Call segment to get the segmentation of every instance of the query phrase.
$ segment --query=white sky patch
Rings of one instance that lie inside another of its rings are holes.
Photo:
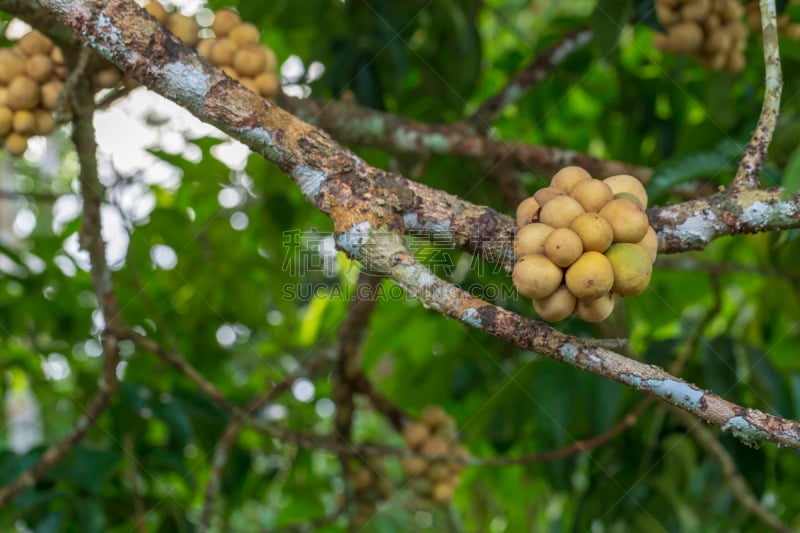
[[[27,237],[32,233],[36,226],[36,217],[33,212],[27,209],[21,209],[16,215],[12,225],[12,229],[18,238],[23,239]]]
[[[150,251],[150,256],[153,263],[156,267],[165,270],[170,270],[174,269],[178,262],[178,257],[175,251],[169,246],[161,244],[153,246]]]
[[[221,207],[230,209],[237,207],[244,201],[245,197],[244,193],[237,188],[233,187],[223,187],[218,194],[218,201]]]
[[[305,67],[301,58],[295,55],[291,55],[280,67],[281,75],[290,82],[294,83],[299,81],[305,73]]]
[[[65,195],[59,197],[54,203],[52,209],[52,229],[55,234],[61,234],[65,225],[76,219],[81,214],[82,203],[78,196],[72,195]]]
[[[237,231],[242,231],[246,229],[249,225],[249,218],[247,214],[241,211],[237,211],[231,215],[230,220],[230,224],[233,229]]]
[[[316,402],[315,407],[315,413],[322,418],[330,418],[334,415],[336,410],[334,402],[327,398],[322,398]]]
[[[223,347],[227,348],[232,346],[236,341],[236,333],[232,326],[228,324],[224,324],[220,326],[216,332],[216,338],[218,343]]]
[[[69,376],[71,371],[68,363],[66,357],[62,354],[55,352],[49,354],[46,359],[43,359],[41,365],[46,378],[50,380],[57,381],[65,379]]]
[[[315,388],[312,382],[305,378],[299,378],[292,385],[292,392],[295,398],[299,401],[305,403],[312,401],[315,393]]]
[[[211,148],[211,152],[214,157],[233,170],[242,171],[245,169],[250,152],[249,148],[240,142],[231,140],[230,142],[222,143]]]

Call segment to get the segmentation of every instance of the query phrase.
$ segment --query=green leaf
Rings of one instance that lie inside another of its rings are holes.
[[[632,0],[599,0],[593,12],[591,24],[594,34],[593,45],[598,56],[602,59],[612,61],[619,55],[618,45],[621,32],[628,22],[633,12],[633,5]]]
[[[800,145],[791,154],[784,170],[782,184],[784,188],[784,194],[788,197],[793,195],[800,190]]]
[[[650,198],[655,200],[662,197],[671,189],[681,184],[703,178],[713,180],[724,173],[729,173],[736,170],[741,153],[740,145],[734,141],[726,139],[709,151],[693,153],[675,157],[664,162],[655,169],[653,177],[647,187]]]

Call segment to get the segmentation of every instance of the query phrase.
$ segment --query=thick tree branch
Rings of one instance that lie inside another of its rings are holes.
[[[528,91],[546,79],[548,75],[565,61],[571,55],[582,48],[592,40],[594,34],[590,28],[581,28],[565,33],[561,39],[539,55],[525,68],[512,77],[504,87],[497,93],[489,98],[466,120],[473,130],[484,134],[500,115],[505,108],[516,103]]]

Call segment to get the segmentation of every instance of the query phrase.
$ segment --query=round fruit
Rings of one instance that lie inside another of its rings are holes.
[[[41,104],[43,108],[52,111],[56,109],[59,96],[63,89],[63,83],[59,81],[51,81],[41,86]]]
[[[271,72],[267,72],[258,75],[254,80],[258,88],[261,95],[266,98],[272,98],[278,94],[280,90],[280,80],[277,75]]]
[[[10,133],[5,139],[4,147],[11,156],[20,156],[24,154],[27,149],[27,138],[19,133]]]
[[[159,2],[151,1],[145,6],[145,10],[158,20],[161,24],[165,24],[168,19],[169,15],[163,6]]]
[[[731,34],[725,31],[717,31],[710,34],[706,40],[703,47],[703,51],[707,53],[715,53],[727,51],[731,47],[733,40]]]
[[[34,111],[35,125],[34,133],[38,135],[49,135],[55,128],[55,120],[51,112],[43,109],[38,109]]]
[[[241,19],[237,13],[228,9],[221,9],[215,13],[214,19],[211,28],[214,33],[217,37],[226,37],[230,32],[230,31],[241,23]]]
[[[237,80],[239,79],[239,76],[237,72],[232,66],[228,65],[221,67],[221,70],[232,79]]]
[[[265,70],[266,64],[266,58],[258,45],[251,44],[244,46],[237,51],[234,57],[232,64],[241,76],[254,77]]]
[[[432,499],[436,502],[440,504],[446,504],[452,499],[454,492],[454,487],[452,484],[444,482],[434,483],[431,495]]]
[[[34,133],[36,124],[35,118],[33,112],[26,110],[20,110],[15,112],[12,121],[12,129],[16,132],[26,136],[30,136]]]
[[[183,15],[179,13],[171,13],[168,18],[167,25],[171,32],[177,36],[178,38],[192,48],[198,42],[200,27],[194,18]]]
[[[600,210],[599,215],[606,219],[612,227],[614,234],[614,242],[623,242],[636,243],[640,241],[645,235],[649,226],[649,221],[646,214],[635,201],[622,198],[613,200]]]
[[[645,189],[641,182],[636,177],[623,174],[609,177],[603,180],[610,188],[615,195],[619,193],[627,193],[631,194],[637,198],[641,204],[642,208],[646,208],[648,204],[648,197]]]
[[[594,251],[602,253],[606,251],[613,241],[613,230],[610,224],[602,217],[598,213],[590,212],[582,215],[577,218],[571,223],[570,227],[580,238],[582,242],[584,251]]]
[[[565,280],[568,288],[577,299],[593,299],[609,292],[613,286],[614,276],[612,266],[606,257],[598,252],[591,251],[585,253],[571,266],[566,271]]]
[[[23,73],[26,67],[26,62],[24,57],[8,48],[0,48],[0,83],[5,85],[9,83],[15,78]]]
[[[369,487],[373,484],[374,480],[374,475],[368,468],[364,467],[358,467],[352,471],[352,476],[353,486],[355,490],[363,490]]]
[[[7,105],[8,99],[8,91],[6,87],[4,87],[0,86],[0,105],[5,106]]]
[[[702,28],[696,23],[689,21],[683,21],[669,27],[667,29],[668,38],[671,49],[666,51],[681,53],[682,52],[694,52],[700,49],[703,42],[704,37]]]
[[[605,320],[613,312],[615,304],[613,295],[609,294],[605,294],[593,300],[579,300],[576,307],[576,315],[584,321],[595,323]]]
[[[552,187],[563,190],[565,192],[570,193],[574,186],[583,180],[592,179],[591,175],[587,171],[580,167],[576,166],[568,166],[560,170],[552,177],[550,185]]]
[[[24,75],[15,77],[8,86],[8,105],[11,109],[16,110],[24,109],[29,110],[35,109],[39,105],[40,99],[40,88],[38,83]]]
[[[681,10],[681,18],[684,20],[691,20],[701,22],[707,17],[711,9],[711,0],[695,0],[695,1],[684,4]]]
[[[551,200],[556,197],[565,195],[566,193],[560,189],[553,187],[545,187],[538,190],[534,193],[534,199],[538,202],[540,206],[543,206]]]
[[[516,234],[514,242],[514,251],[515,257],[521,257],[526,255],[541,254],[545,254],[544,243],[548,236],[553,232],[554,228],[548,225],[540,223],[533,223],[522,227]]]
[[[409,448],[414,449],[418,448],[428,439],[430,434],[427,426],[419,422],[409,422],[404,425],[402,430],[403,436]]]
[[[24,54],[30,57],[39,54],[49,54],[53,46],[52,41],[42,33],[36,30],[32,30],[19,39],[17,46]]]
[[[96,88],[110,88],[115,87],[118,83],[122,81],[122,73],[117,69],[113,67],[108,67],[95,72],[93,77],[93,81]]]
[[[612,199],[626,199],[630,200],[634,202],[643,210],[646,206],[642,205],[640,199],[634,195],[630,193],[625,192],[621,192],[614,195]]]
[[[208,59],[210,55],[210,51],[216,40],[212,38],[206,38],[199,41],[196,46],[196,50],[201,57]]]
[[[576,199],[587,212],[598,212],[602,207],[613,199],[614,195],[610,187],[604,181],[592,179],[582,181],[576,184],[570,192],[570,196]]]
[[[262,45],[261,50],[265,57],[265,70],[268,72],[274,72],[277,67],[277,57],[275,53],[272,49]]]
[[[239,78],[238,81],[249,90],[257,94],[260,94],[260,92],[257,84],[253,78]]]
[[[0,106],[0,136],[4,136],[10,132],[12,128],[13,113],[8,107],[4,106]]]
[[[250,23],[246,22],[242,23],[230,30],[228,37],[240,46],[243,46],[247,44],[255,44],[259,42],[260,37],[258,28]]]
[[[555,228],[562,228],[569,227],[573,220],[586,212],[579,202],[572,197],[564,195],[554,198],[541,207],[539,219],[541,223],[547,224]]]
[[[210,49],[208,57],[209,62],[219,67],[220,66],[232,65],[236,53],[238,49],[237,43],[227,38],[222,38],[220,39],[216,39]]]
[[[550,322],[556,322],[562,320],[572,314],[575,308],[576,302],[576,298],[568,289],[565,285],[561,285],[554,293],[547,297],[542,299],[533,300],[534,311],[544,320]]]
[[[517,208],[516,215],[517,224],[521,227],[527,224],[529,224],[538,220],[538,213],[540,208],[539,204],[533,196],[522,201]]]
[[[451,478],[451,474],[450,469],[446,464],[439,462],[431,465],[426,475],[431,481],[436,482],[440,482],[447,481]]]
[[[746,59],[741,52],[736,52],[731,54],[728,58],[725,68],[728,72],[733,73],[737,73],[744,69],[746,65]]]
[[[531,299],[538,299],[547,297],[555,291],[561,283],[563,276],[562,270],[545,256],[541,255],[525,255],[518,259],[513,271],[512,278],[514,284],[520,294]]]
[[[53,72],[53,65],[52,61],[48,55],[40,54],[36,54],[28,59],[25,64],[25,69],[26,75],[37,82],[41,83],[49,79]]]
[[[432,432],[438,428],[446,424],[450,419],[445,410],[437,405],[428,405],[423,410],[420,416],[420,421],[429,427]]]
[[[651,262],[655,262],[657,255],[658,243],[658,239],[657,235],[655,231],[652,227],[648,227],[648,230],[643,239],[636,244],[641,247],[648,253],[651,259]]]
[[[446,440],[441,437],[433,436],[423,443],[420,452],[425,455],[432,456],[438,456],[445,455],[448,450],[448,444]]]
[[[423,474],[428,466],[428,462],[423,459],[419,457],[405,457],[402,462],[403,469],[406,475],[414,477]]]
[[[581,239],[575,232],[568,228],[559,228],[552,231],[545,241],[544,246],[546,256],[557,265],[561,267],[567,267],[573,263],[580,257],[583,252],[583,247]]]
[[[652,263],[650,255],[645,249],[635,244],[625,243],[618,243],[612,245],[605,254],[611,265],[614,273],[614,280],[612,291],[623,296],[629,296],[638,295],[646,289],[650,281],[652,273]]]

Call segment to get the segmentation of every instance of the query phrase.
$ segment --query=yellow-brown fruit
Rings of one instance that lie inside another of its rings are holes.
[[[561,169],[552,177],[550,186],[561,190],[567,193],[570,193],[574,186],[583,180],[592,179],[591,175],[587,171],[580,167],[576,166],[569,166]]]
[[[614,234],[614,242],[638,243],[645,235],[649,226],[649,221],[646,214],[639,206],[636,202],[623,198],[613,200],[608,204],[599,212],[600,216],[606,219],[612,227]]]
[[[666,51],[675,53],[696,52],[701,48],[704,39],[703,30],[698,24],[690,21],[684,21],[668,27],[667,30],[668,47]]]
[[[702,64],[709,70],[719,70],[725,67],[728,57],[728,55],[724,52],[719,52],[719,53],[703,56]]]
[[[445,463],[438,462],[431,465],[427,471],[426,476],[434,483],[438,482],[447,481],[452,477],[450,469]]]
[[[54,46],[50,52],[50,57],[53,63],[57,65],[64,65],[64,60],[63,51],[58,47]]]
[[[375,479],[374,473],[364,466],[356,467],[352,472],[352,476],[353,488],[356,490],[363,490],[371,486]]]
[[[783,31],[783,36],[791,40],[800,41],[800,24],[798,23],[787,25]]]
[[[545,241],[544,246],[546,256],[559,267],[567,267],[573,263],[580,257],[583,252],[583,245],[581,239],[575,232],[568,228],[557,228],[551,232]]]
[[[641,247],[647,252],[651,259],[651,262],[655,262],[657,255],[658,243],[658,239],[657,235],[655,231],[652,227],[648,227],[648,230],[643,239],[636,244]]]
[[[42,54],[46,55],[50,53],[53,46],[52,41],[42,33],[36,30],[32,30],[19,39],[16,46],[27,56],[30,57],[38,54]]]
[[[609,186],[614,195],[621,193],[627,193],[631,194],[637,198],[641,204],[642,208],[646,208],[648,204],[648,197],[645,189],[640,180],[635,177],[630,175],[621,174],[608,177],[602,181]]]
[[[720,27],[721,23],[720,17],[715,13],[711,13],[706,19],[704,23],[705,28],[707,32],[712,32]]]
[[[548,236],[553,232],[554,228],[548,225],[540,223],[533,223],[522,227],[517,233],[514,242],[514,251],[515,257],[521,257],[526,255],[541,254],[545,254],[544,243]]]
[[[432,456],[441,456],[446,454],[448,450],[448,443],[443,437],[433,436],[424,442],[420,450],[423,455]]]
[[[740,52],[733,52],[727,57],[727,61],[725,67],[728,72],[734,74],[739,72],[743,70],[746,65],[746,59],[744,55]]]
[[[707,17],[711,9],[711,0],[694,0],[685,4],[684,4],[681,10],[681,18],[684,20],[689,20],[701,22]]]
[[[652,273],[652,263],[649,253],[637,244],[623,243],[618,243],[612,245],[605,254],[612,266],[614,273],[614,281],[612,292],[625,296],[631,296],[638,295],[646,289],[650,281]]]
[[[93,76],[93,82],[96,89],[105,89],[114,87],[122,81],[122,73],[116,67],[109,67],[96,71]]]
[[[205,39],[201,39],[197,44],[196,49],[199,55],[204,58],[208,59],[210,56],[210,51],[214,44],[217,39],[210,38]]]
[[[38,83],[24,75],[15,77],[8,86],[8,100],[7,105],[13,110],[19,110],[23,109],[30,110],[34,109],[39,105],[40,99],[40,87]]]
[[[255,44],[259,42],[260,37],[258,28],[254,25],[248,22],[244,22],[230,30],[228,37],[238,45],[243,46],[247,44]]]
[[[164,24],[168,21],[169,14],[161,4],[155,1],[151,1],[145,6],[145,10],[148,12],[162,24]]]
[[[12,128],[13,113],[7,106],[3,105],[0,108],[0,136],[4,136],[10,132]]]
[[[455,488],[453,485],[447,482],[440,482],[434,484],[432,489],[431,496],[434,501],[439,504],[448,504],[454,495]]]
[[[227,75],[231,78],[238,81],[239,77],[238,72],[231,66],[227,65],[220,68]]]
[[[428,462],[420,457],[405,457],[402,462],[403,469],[406,475],[410,477],[418,476],[424,473],[428,466]]]
[[[33,112],[28,110],[20,110],[15,112],[12,121],[12,129],[16,132],[28,137],[34,134],[36,125],[35,118]]]
[[[221,38],[215,40],[209,52],[208,59],[212,64],[219,67],[232,65],[236,53],[238,49],[237,43],[227,38]]]
[[[586,212],[578,201],[571,197],[565,195],[556,197],[551,200],[542,206],[539,218],[540,222],[551,226],[555,228],[564,228],[569,227],[573,220]]]
[[[239,77],[238,81],[249,90],[259,95],[260,93],[258,86],[253,78],[249,78]]]
[[[660,22],[662,26],[667,26],[680,21],[681,17],[680,13],[672,9],[671,6],[666,5],[662,2],[656,1],[656,13],[658,21]]]
[[[563,190],[553,187],[545,187],[538,190],[534,193],[534,199],[539,203],[540,207],[543,206],[555,197],[562,196],[566,194]]]
[[[577,218],[571,223],[570,228],[578,235],[582,242],[584,251],[594,251],[602,253],[606,251],[613,241],[613,230],[610,224],[602,217],[597,213],[585,213]]]
[[[0,105],[5,106],[7,106],[8,98],[8,91],[6,87],[1,87],[0,85]]]
[[[49,135],[55,129],[55,120],[51,112],[43,109],[36,109],[34,112],[35,125],[34,132],[37,135]]]
[[[564,319],[573,313],[576,303],[576,298],[564,284],[552,294],[546,298],[533,300],[534,311],[544,320],[550,322],[556,322]]]
[[[266,62],[266,58],[261,49],[258,45],[251,44],[241,47],[235,54],[232,65],[242,77],[254,77],[265,70]]]
[[[52,111],[56,109],[58,98],[63,89],[63,83],[59,81],[51,81],[41,86],[41,104],[43,108]]]
[[[172,33],[176,35],[179,39],[191,47],[195,46],[199,39],[200,26],[194,18],[183,15],[179,13],[172,13],[169,16],[166,24]]]
[[[732,35],[728,32],[723,30],[719,30],[711,33],[706,39],[703,48],[704,53],[715,54],[720,52],[724,52],[731,48],[733,41]]]
[[[592,300],[579,300],[576,307],[576,315],[584,321],[594,323],[602,321],[609,317],[614,310],[615,302],[613,295],[609,294],[605,294]]]
[[[438,428],[448,423],[450,418],[444,409],[437,405],[428,405],[422,410],[420,417],[420,421],[426,425],[433,432]]]
[[[9,154],[13,156],[20,156],[24,154],[28,146],[26,137],[18,133],[12,132],[5,138],[4,147]]]
[[[645,206],[642,205],[640,199],[635,196],[632,194],[626,192],[622,192],[614,195],[614,199],[626,198],[635,202],[641,209],[645,209]]]
[[[565,280],[568,288],[577,299],[594,299],[610,291],[613,285],[614,279],[612,266],[606,257],[602,253],[590,251],[585,253],[571,266],[566,271]]]
[[[0,48],[0,83],[6,85],[25,71],[26,66],[26,62],[24,57],[8,48]]]
[[[519,293],[524,296],[533,299],[545,298],[554,292],[561,283],[563,276],[562,270],[544,255],[525,255],[518,259],[512,274],[512,280]]]
[[[516,213],[516,218],[517,224],[521,227],[527,224],[538,221],[538,214],[540,207],[540,205],[533,196],[522,201],[517,208]]]
[[[402,431],[405,441],[409,448],[413,449],[417,449],[429,438],[430,434],[428,428],[425,424],[418,422],[408,422],[403,427]]]
[[[261,50],[265,57],[265,70],[268,72],[275,72],[277,68],[277,57],[275,53],[271,48],[262,45]]]
[[[600,180],[591,179],[582,181],[576,184],[570,192],[570,195],[579,202],[586,212],[598,212],[602,207],[613,199],[614,194],[608,184]]]
[[[238,26],[241,22],[239,15],[235,12],[228,9],[221,9],[215,13],[213,22],[211,28],[216,37],[226,37],[232,29]]]
[[[40,54],[36,54],[28,59],[25,64],[25,71],[26,75],[37,82],[42,83],[49,79],[53,73],[53,65],[52,61],[48,55]]]
[[[273,98],[280,92],[280,80],[277,75],[271,72],[267,72],[258,75],[254,80],[258,88],[261,95],[266,98]]]

